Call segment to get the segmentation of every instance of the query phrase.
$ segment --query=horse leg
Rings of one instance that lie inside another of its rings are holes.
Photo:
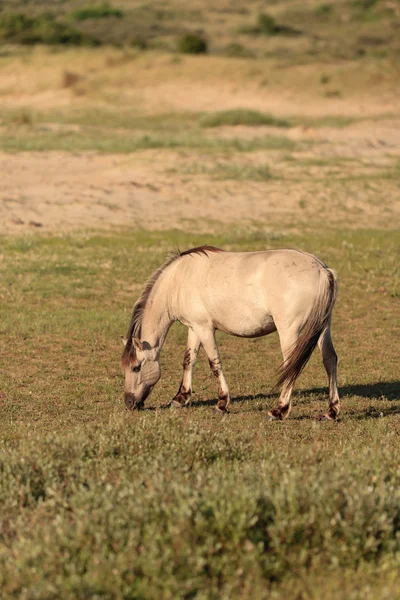
[[[183,377],[178,392],[171,402],[171,406],[178,407],[187,406],[190,402],[192,391],[192,381],[193,369],[196,363],[201,343],[198,337],[191,328],[188,332],[187,348],[184,355],[183,366]]]
[[[215,338],[215,334],[213,330],[211,330],[201,336],[201,341],[207,356],[211,370],[218,383],[218,402],[216,408],[217,411],[221,413],[229,413],[228,408],[230,401],[229,389],[222,371],[222,366],[217,345]]]
[[[294,384],[284,384],[282,387],[280,396],[277,407],[268,412],[268,414],[271,420],[281,420],[288,417],[291,409],[291,397]],[[287,360],[291,349],[298,339],[299,328],[296,327],[284,333],[278,330],[279,334],[282,353],[284,361]]]
[[[324,415],[324,418],[331,420],[335,420],[338,416],[340,409],[340,404],[337,383],[337,356],[333,344],[330,331],[330,324],[321,334],[318,343],[322,356],[324,366],[328,376],[329,384],[329,406],[328,413]]]

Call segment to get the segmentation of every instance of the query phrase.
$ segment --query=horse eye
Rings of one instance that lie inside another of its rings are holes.
[[[133,367],[132,366],[132,371],[137,373],[138,372],[139,372],[141,368],[141,364],[139,364],[137,365]]]

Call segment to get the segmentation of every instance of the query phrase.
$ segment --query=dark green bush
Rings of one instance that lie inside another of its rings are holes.
[[[50,44],[81,45],[97,45],[96,40],[85,35],[66,24],[58,22],[52,14],[48,13],[44,13],[34,18],[21,14],[5,14],[0,16],[0,38],[22,44],[37,44],[35,43]]]
[[[273,35],[277,33],[279,27],[276,22],[274,18],[269,15],[265,13],[261,13],[258,18],[258,26],[259,32],[265,35]]]
[[[115,8],[105,3],[97,6],[88,6],[78,9],[71,13],[71,18],[77,21],[82,21],[90,19],[99,19],[111,17],[121,18],[125,15],[122,10]]]
[[[178,42],[178,51],[182,53],[191,54],[202,54],[207,53],[208,48],[206,40],[201,36],[197,34],[191,33],[187,33],[180,38]]]

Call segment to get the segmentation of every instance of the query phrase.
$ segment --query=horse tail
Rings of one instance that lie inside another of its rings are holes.
[[[299,337],[289,352],[289,354],[278,370],[279,377],[274,388],[275,389],[283,385],[288,386],[293,385],[305,367],[313,352],[317,344],[322,331],[326,328],[329,323],[337,295],[338,290],[336,273],[324,265],[320,272],[320,281],[318,294],[316,300],[308,317],[302,328]]]

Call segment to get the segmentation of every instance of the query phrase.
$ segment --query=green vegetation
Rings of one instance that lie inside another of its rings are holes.
[[[189,598],[299,597],[307,589],[311,598],[398,597],[400,507],[399,448],[400,402],[398,383],[394,379],[398,288],[397,263],[398,235],[390,232],[325,232],[304,237],[267,236],[227,230],[214,237],[183,233],[121,232],[117,234],[3,238],[0,286],[1,333],[0,364],[2,383],[0,394],[1,443],[0,464],[0,594],[2,598],[37,598]],[[219,335],[224,370],[233,395],[232,412],[226,419],[214,413],[216,387],[203,354],[195,373],[195,401],[192,408],[178,412],[159,408],[175,394],[181,372],[186,328],[173,326],[162,356],[163,378],[141,412],[128,413],[123,409],[119,335],[127,330],[131,307],[148,275],[162,262],[169,249],[194,246],[206,242],[237,250],[292,246],[314,251],[339,272],[340,295],[334,314],[333,332],[339,354],[343,415],[336,425],[313,419],[326,408],[326,377],[318,356],[314,357],[300,380],[291,419],[283,423],[269,423],[266,418],[267,409],[274,405],[277,397],[269,392],[280,357],[276,337],[253,341]]]
[[[5,13],[0,15],[0,39],[6,40],[11,42],[30,45],[39,43],[52,45],[56,44],[69,45],[97,45],[97,40],[76,30],[68,24],[58,22],[52,14],[46,13],[36,17],[30,17],[21,13],[11,14]]]
[[[253,110],[245,109],[231,109],[233,110],[219,111],[212,113],[208,113],[201,118],[200,123],[203,127],[235,126],[239,125],[252,126],[261,126],[263,125],[281,127],[290,127],[290,122],[285,119],[278,118],[272,115]]]
[[[87,151],[94,150],[99,152],[116,153],[129,153],[147,149],[195,149],[212,153],[223,153],[235,151],[244,153],[262,150],[292,150],[297,145],[291,140],[282,136],[266,136],[243,139],[238,137],[230,138],[219,138],[202,135],[196,129],[184,134],[171,134],[167,132],[148,134],[141,133],[132,135],[129,131],[125,132],[115,132],[102,128],[94,128],[88,127],[79,131],[62,130],[56,133],[49,128],[31,126],[28,121],[28,130],[16,130],[11,127],[9,131],[0,138],[0,150],[11,152],[59,150],[70,151]]]
[[[290,26],[278,24],[272,16],[266,13],[260,13],[257,20],[257,24],[253,26],[243,26],[239,28],[239,33],[242,33],[252,35],[263,35],[267,36],[286,35],[297,35],[302,33]]]
[[[192,33],[187,33],[180,38],[178,42],[178,51],[185,54],[206,54],[208,49],[206,40],[202,37],[196,34]]]
[[[114,8],[106,3],[100,5],[96,6],[86,6],[76,10],[71,13],[71,19],[78,21],[84,21],[88,19],[100,19],[112,17],[121,18],[125,15],[122,10]]]
[[[396,34],[399,16],[396,2],[379,2],[375,0],[338,0],[334,2],[308,3],[295,3],[291,0],[269,3],[268,8],[257,0],[249,0],[244,8],[230,2],[217,8],[209,1],[192,8],[181,0],[169,0],[163,3],[139,3],[133,0],[125,0],[114,5],[107,2],[85,3],[81,6],[74,0],[65,0],[51,3],[52,25],[38,24],[46,18],[38,12],[50,4],[37,0],[2,0],[1,20],[29,19],[23,34],[9,35],[13,28],[7,23],[0,40],[22,43],[64,44],[66,35],[73,40],[68,44],[94,43],[109,46],[130,46],[134,40],[144,40],[147,48],[176,52],[178,44],[180,52],[221,54],[245,58],[262,58],[268,55],[286,64],[303,64],[323,61],[329,63],[332,59],[361,60],[367,55],[397,59],[400,51],[400,37]],[[360,42],[358,38],[382,40],[380,47]],[[50,35],[38,35],[37,29],[58,29]],[[186,33],[195,27],[199,32],[190,33],[185,41]],[[299,44],[294,43],[293,36],[299,36]],[[36,42],[24,42],[28,38],[34,38]],[[79,41],[78,32],[86,41]],[[220,12],[223,18],[215,17]],[[240,19],[246,19],[241,26]]]

